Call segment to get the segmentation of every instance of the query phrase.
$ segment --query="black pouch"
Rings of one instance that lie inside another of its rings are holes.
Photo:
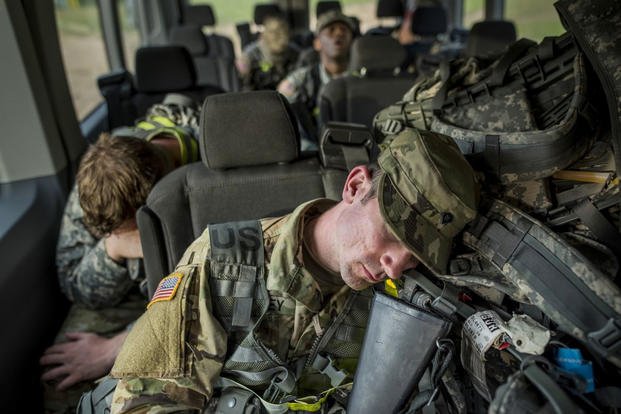
[[[349,398],[347,412],[359,414],[395,413],[405,405],[429,364],[437,348],[437,341],[447,334],[452,323],[439,315],[401,300],[392,297],[380,292],[376,292],[373,302],[361,353],[354,380],[353,390]]]

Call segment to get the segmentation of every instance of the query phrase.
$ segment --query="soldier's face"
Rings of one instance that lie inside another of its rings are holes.
[[[333,59],[347,56],[352,42],[352,32],[346,24],[339,22],[335,22],[324,28],[319,33],[317,43],[318,48],[321,53]]]
[[[289,41],[289,31],[286,22],[279,19],[267,19],[265,23],[265,29],[262,35],[262,38],[270,52],[276,54],[284,53]]]
[[[366,181],[352,198],[350,203],[341,215],[338,228],[335,232],[339,270],[344,282],[353,289],[360,290],[389,278],[394,279],[400,278],[404,271],[415,268],[418,262],[408,249],[389,230],[380,212],[378,201],[376,197],[363,202],[363,198],[370,187],[370,182]]]

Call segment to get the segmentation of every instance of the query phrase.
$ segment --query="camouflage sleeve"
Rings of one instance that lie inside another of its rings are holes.
[[[290,103],[295,103],[299,101],[303,96],[304,86],[307,70],[306,68],[299,68],[290,73],[278,86],[278,92],[285,96]]]
[[[128,335],[111,371],[112,376],[120,379],[112,399],[112,413],[164,413],[191,410],[201,411],[213,394],[215,384],[220,374],[226,354],[227,335],[211,311],[212,307],[209,283],[209,263],[193,261],[191,265],[179,265],[167,280],[169,293],[156,293],[146,312],[140,317]],[[205,252],[209,241],[202,236],[187,250],[182,261],[189,257],[206,257]]]
[[[87,229],[82,220],[83,212],[79,204],[79,199],[76,186],[69,197],[62,220],[56,255],[56,262],[60,286],[62,291],[70,301],[82,304],[90,308],[96,308],[113,306],[120,302],[134,284],[130,277],[127,267],[112,260],[106,253],[103,239],[97,239]]]

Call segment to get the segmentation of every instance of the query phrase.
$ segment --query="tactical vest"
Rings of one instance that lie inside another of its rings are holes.
[[[360,353],[372,298],[369,290],[360,292],[352,291],[343,302],[341,312],[335,317],[331,315],[322,315],[321,322],[323,329],[317,336],[307,357],[294,361],[282,361],[274,351],[263,344],[256,334],[257,329],[268,314],[269,296],[265,282],[265,257],[261,224],[258,220],[209,225],[211,254],[209,283],[212,297],[214,314],[228,334],[228,349],[233,351],[228,357],[223,367],[221,377],[215,387],[220,389],[220,399],[227,399],[218,403],[226,406],[229,402],[236,407],[227,409],[226,413],[243,413],[250,396],[256,400],[270,413],[284,413],[290,411],[316,412],[320,410],[328,395],[352,380]],[[107,379],[92,391],[83,395],[78,409],[79,413],[103,413],[109,410],[117,379]],[[298,397],[298,390],[317,390],[313,395]],[[185,255],[190,263],[202,248]]]
[[[294,401],[300,392],[327,391],[352,380],[361,348],[372,295],[367,291],[357,292],[351,291],[344,300],[341,312],[336,316],[318,314],[323,330],[318,333],[308,356],[294,361],[284,361],[271,349],[263,344],[256,332],[270,312],[278,312],[269,308],[269,296],[265,283],[265,264],[261,224],[257,220],[213,225],[209,227],[211,249],[209,281],[215,314],[229,336],[228,350],[232,350],[222,369],[223,385],[231,384],[229,380],[253,390],[266,407],[288,401],[287,410],[317,411],[321,404],[308,404],[308,399]]]

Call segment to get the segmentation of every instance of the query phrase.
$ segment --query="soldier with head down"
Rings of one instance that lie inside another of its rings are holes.
[[[112,400],[112,413],[171,412],[177,410],[215,410],[233,407],[241,413],[249,405],[262,403],[271,409],[309,409],[307,396],[316,396],[353,378],[365,327],[372,293],[369,287],[388,278],[395,279],[421,263],[436,273],[445,273],[453,239],[475,215],[478,196],[478,185],[473,171],[450,138],[426,131],[405,130],[379,156],[378,166],[356,166],[348,174],[339,203],[319,198],[301,205],[289,215],[256,221],[256,234],[249,222],[210,226],[188,249],[173,273],[161,282],[148,308],[130,333],[111,373],[120,379]]]
[[[81,160],[76,179],[76,185],[69,196],[63,217],[58,241],[56,259],[60,288],[72,305],[53,345],[45,350],[39,362],[46,369],[42,376],[44,384],[46,412],[59,413],[75,412],[75,408],[82,393],[92,387],[91,381],[108,374],[127,334],[127,329],[142,313],[146,300],[146,284],[142,260],[142,249],[135,217],[136,210],[144,203],[151,189],[159,179],[175,167],[198,160],[198,145],[194,138],[194,130],[199,125],[194,101],[182,95],[169,94],[163,103],[154,105],[149,109],[147,118],[138,122],[136,126],[116,129],[112,135],[105,133],[87,151]]]

